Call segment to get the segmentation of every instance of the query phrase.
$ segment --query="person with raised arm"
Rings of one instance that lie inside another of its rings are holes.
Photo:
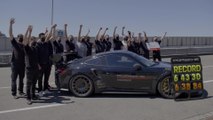
[[[52,34],[52,38],[51,38],[53,42],[54,48],[55,53],[58,54],[62,54],[64,51],[64,47],[62,43],[61,44],[62,37],[61,36],[57,36],[57,39],[55,34],[56,32],[56,27],[54,27],[53,30]],[[64,60],[62,58],[60,62]]]
[[[113,36],[114,50],[122,50],[123,44],[120,40],[119,36],[120,35],[116,34],[117,26],[114,28]]]
[[[133,37],[131,32],[129,31],[128,30],[128,34],[127,47],[128,51],[134,52],[135,54],[135,50],[134,41],[132,37]]]
[[[24,38],[24,49],[25,53],[26,69],[26,78],[27,76],[26,82],[27,86],[26,84],[27,102],[28,105],[32,104],[32,99],[35,100],[39,99],[38,98],[35,94],[35,89],[38,73],[39,68],[38,61],[38,55],[35,42],[31,37],[31,35],[33,27],[30,25],[29,25]]]
[[[56,32],[56,27],[53,27],[51,41],[52,39],[54,47],[55,53],[55,54],[57,57],[61,57],[60,58],[59,60],[55,62],[55,70],[56,72],[59,67],[60,67],[64,60],[63,59],[64,46],[63,45],[61,42],[61,38],[62,40],[61,36],[57,36],[57,39],[55,34]],[[58,74],[55,74],[55,81],[58,91],[59,94],[60,92],[60,88],[61,90],[60,85],[60,81],[59,83],[58,79],[59,81]],[[66,36],[67,32],[66,34],[66,28],[65,30],[65,39],[67,39],[67,34]],[[65,27],[67,27],[67,24],[65,24]]]
[[[137,38],[136,39],[133,32],[132,35],[132,43],[134,47],[134,53],[139,54],[140,52],[140,46],[139,42]]]
[[[144,56],[145,52],[145,48],[143,44],[143,42],[142,33],[138,33],[137,41],[139,42],[139,55]]]
[[[69,52],[75,52],[75,50],[74,37],[71,35],[69,35],[69,38],[67,32],[67,26],[69,25],[65,24],[64,26],[65,36],[65,43],[66,51]]]
[[[101,42],[104,49],[104,51],[110,51],[111,49],[112,44],[109,39],[109,35],[106,35],[106,33],[108,30],[108,29],[107,27],[101,37]]]
[[[101,39],[100,41],[101,38],[100,33],[102,29],[102,27],[99,28],[101,29],[99,29],[95,39],[95,53],[99,53],[104,51],[103,48],[101,44]]]
[[[19,94],[20,96],[24,96],[25,94],[23,91],[24,83],[25,69],[25,58],[24,49],[23,40],[23,36],[22,34],[18,34],[17,39],[17,41],[14,37],[13,32],[13,24],[15,23],[15,19],[13,18],[11,18],[10,21],[9,30],[9,34],[12,46],[13,51],[12,51],[11,68],[12,71],[11,76],[11,90],[13,98],[15,99],[19,98],[17,96],[17,77],[19,77],[19,83],[18,88]]]
[[[144,57],[148,59],[150,58],[149,55],[149,50],[146,43],[148,43],[148,38],[145,31],[143,32],[144,34],[144,41],[141,42],[141,46],[145,47],[144,48]]]
[[[92,54],[93,43],[91,41],[90,43],[90,39],[89,32],[90,34],[90,29],[89,29],[85,37],[86,39],[85,43],[87,47],[87,56],[93,55]]]
[[[76,48],[77,48],[76,45],[76,43],[78,42],[74,41],[74,37],[71,35],[70,34],[68,38],[67,30],[67,26],[69,25],[65,24],[64,26],[65,36],[65,42],[66,52],[65,57],[66,55],[66,60],[65,61],[67,62],[74,59],[79,58]]]
[[[51,70],[52,62],[50,58],[52,57],[53,53],[52,45],[50,39],[52,35],[53,29],[57,26],[56,24],[52,26],[50,31],[47,35],[46,38],[44,33],[40,33],[39,36],[40,39],[39,42],[37,42],[38,57],[39,67],[38,85],[38,89],[39,95],[40,97],[44,95],[42,94],[49,93],[50,88],[48,83]],[[42,80],[43,78],[44,76],[44,80]]]
[[[85,37],[83,36],[81,36],[82,29],[83,25],[80,25],[80,27],[77,40],[75,44],[76,45],[76,49],[79,56],[83,58],[84,57],[86,57],[87,53],[87,46],[85,44]]]
[[[112,47],[112,43],[111,43],[108,33],[106,36],[105,34],[104,42],[105,40],[106,50],[106,51],[110,51]]]
[[[161,61],[161,58],[160,49],[158,50],[153,50],[153,61],[157,61],[155,60]],[[164,39],[167,33],[166,31],[164,34],[160,39],[156,36],[153,38],[153,41],[158,43],[160,45],[162,40]]]
[[[100,42],[101,52],[106,52],[107,48],[108,47],[105,39],[105,35],[108,29],[109,28],[106,28],[103,33],[100,37]]]
[[[123,39],[122,42],[123,46],[123,50],[128,50],[128,45],[127,44],[129,37],[128,35],[125,35],[125,27],[126,26],[122,27],[122,35]]]

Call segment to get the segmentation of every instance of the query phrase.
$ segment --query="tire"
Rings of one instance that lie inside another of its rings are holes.
[[[88,77],[84,75],[76,75],[75,77],[70,80],[69,85],[70,90],[75,96],[80,97],[87,97],[92,95],[94,90],[94,86],[92,80]]]
[[[159,82],[157,86],[157,89],[161,96],[168,99],[173,99],[175,97],[174,90],[174,86],[171,80],[171,76],[167,75],[168,76],[163,77]]]

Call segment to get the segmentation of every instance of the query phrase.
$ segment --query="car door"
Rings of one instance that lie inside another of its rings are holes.
[[[144,66],[143,66],[136,60],[130,56],[129,56],[126,54],[113,54],[106,56],[107,66],[103,68],[106,73],[104,78],[106,82],[107,85],[113,88],[120,89],[134,90],[141,89],[150,89],[150,85],[149,70],[146,70]],[[135,65],[139,65],[141,69],[137,70]],[[108,76],[111,76],[111,79],[109,79],[110,77]]]
[[[106,58],[103,54],[103,56],[92,56],[94,57],[90,59],[85,62],[88,66],[90,70],[93,77],[95,78],[92,78],[97,80],[95,80],[95,84],[96,84],[98,88],[108,88],[109,86],[108,82],[109,80],[114,81],[116,81],[116,77],[114,73],[110,71],[112,70],[107,67]]]

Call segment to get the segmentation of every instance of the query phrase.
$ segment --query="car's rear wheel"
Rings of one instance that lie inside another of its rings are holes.
[[[172,77],[168,75],[168,76],[163,77],[159,82],[157,87],[158,91],[162,97],[171,99],[174,98],[174,94],[175,96],[174,92],[174,88],[171,78]]]
[[[71,92],[76,96],[79,97],[85,97],[89,96],[93,93],[94,89],[94,86],[92,80],[88,77],[84,75],[78,75],[76,76],[72,79],[71,80],[69,84]]]

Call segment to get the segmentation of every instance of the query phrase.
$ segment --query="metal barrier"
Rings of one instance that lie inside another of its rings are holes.
[[[166,47],[181,46],[185,46],[189,47],[196,46],[212,46],[213,44],[213,37],[166,37],[163,41],[162,39],[161,47]],[[151,37],[150,39],[152,39]]]
[[[162,57],[168,57],[180,55],[200,55],[213,54],[213,37],[166,37],[161,43],[161,53]],[[3,64],[8,64],[10,63],[11,55],[11,44],[8,38],[0,36],[0,67],[2,63]],[[152,37],[149,37],[149,41],[152,41]],[[152,52],[150,52],[150,56],[152,56]],[[91,40],[92,41],[94,40],[94,36]]]

